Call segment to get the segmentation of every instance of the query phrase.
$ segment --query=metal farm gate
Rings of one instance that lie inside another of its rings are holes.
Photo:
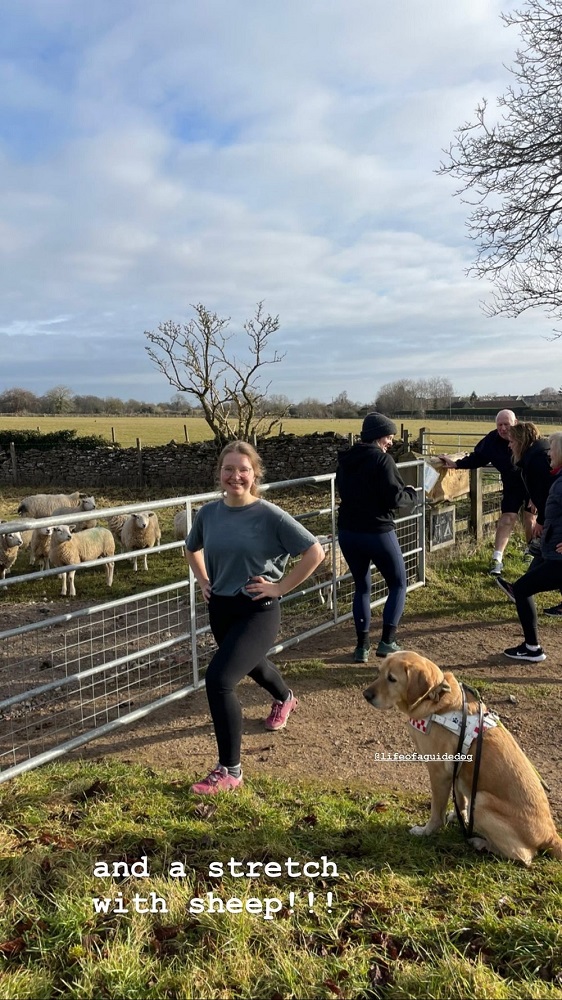
[[[89,573],[77,572],[77,599],[58,599],[60,569],[22,573],[25,554],[19,555],[17,571],[0,582],[0,604],[3,629],[0,633],[0,783],[132,722],[192,692],[202,685],[201,673],[214,651],[203,598],[187,570],[181,541],[167,541],[148,551],[151,568],[157,564],[162,583],[148,588],[128,568],[131,552],[80,565],[83,570],[114,560],[116,581],[124,571],[129,573],[126,595],[102,602],[87,603]],[[321,540],[328,553],[326,561],[301,589],[284,596],[280,642],[270,651],[273,656],[290,646],[351,617],[352,580],[340,556],[336,536],[335,475],[331,474],[270,484],[261,489],[268,497],[293,513],[298,502],[298,516]],[[408,591],[425,583],[425,508],[422,503],[411,515],[397,519],[397,530],[407,569]],[[96,510],[97,519],[151,509],[170,520],[172,511],[184,510],[189,527],[194,509],[221,494],[211,493]],[[386,587],[377,572],[372,577],[372,605],[385,601]],[[0,523],[0,532],[29,529],[38,523],[23,519]],[[423,461],[401,464],[401,470],[410,467],[423,497]],[[30,601],[22,589],[41,579],[44,599]],[[65,517],[41,519],[41,526],[65,523]],[[72,516],[72,523],[91,518],[91,512]],[[17,585],[17,599],[11,599],[10,589]],[[62,612],[53,611],[53,604],[61,604]]]

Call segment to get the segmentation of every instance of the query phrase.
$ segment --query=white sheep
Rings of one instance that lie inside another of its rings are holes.
[[[0,533],[0,579],[4,579],[17,559],[19,549],[23,543],[20,532]]]
[[[184,508],[175,514],[173,523],[174,529],[174,540],[178,541],[180,540],[184,542],[183,553],[185,557],[187,553],[185,544],[185,540],[187,536],[187,511]]]
[[[160,543],[161,533],[157,516],[153,511],[129,514],[121,530],[121,541],[125,551],[132,551],[151,548]],[[147,556],[145,553],[143,559],[144,570],[148,571]],[[134,572],[138,571],[137,557],[133,557]]]
[[[331,586],[320,588],[318,592],[320,604],[327,604],[328,609],[333,610],[333,574],[334,560],[337,579],[350,571],[343,556],[337,538],[334,545],[331,535],[321,535],[316,538],[325,551],[325,560],[319,565],[311,576],[311,581],[316,582],[330,581]],[[327,590],[327,597],[323,594]]]
[[[96,502],[94,496],[83,496],[76,505],[70,506],[62,506],[55,509],[51,512],[51,516],[66,516],[70,517],[72,513],[80,513],[90,511],[96,509]],[[97,526],[97,519],[93,518],[72,524],[73,531],[78,532],[92,528]]]
[[[121,514],[119,515],[113,515],[106,518],[109,530],[110,530],[117,544],[121,545],[121,533],[126,520],[127,520],[127,515]]]
[[[33,566],[37,564],[40,570],[44,570],[49,568],[49,557],[50,547],[53,530],[52,526],[42,526],[33,530],[31,534],[30,555],[30,565]]]
[[[76,506],[80,501],[83,495],[77,492],[68,495],[62,494],[38,494],[25,497],[20,504],[17,511],[19,515],[35,518],[48,517],[52,515],[54,510],[61,507],[65,508]]]
[[[68,565],[73,565],[100,558],[113,556],[115,551],[115,544],[112,534],[108,529],[100,527],[91,528],[79,533],[73,533],[68,525],[53,526],[49,556],[49,560],[52,567],[58,567]],[[61,595],[66,597],[68,584],[69,597],[76,597],[76,592],[74,583],[75,569],[62,574],[62,584]],[[106,579],[108,587],[112,587],[114,568],[114,562],[105,563]]]

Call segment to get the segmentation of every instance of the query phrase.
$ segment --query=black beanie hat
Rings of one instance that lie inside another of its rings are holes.
[[[376,412],[370,412],[364,419],[361,432],[361,440],[366,443],[372,442],[389,435],[395,435],[397,432],[397,428],[393,421],[382,413]]]

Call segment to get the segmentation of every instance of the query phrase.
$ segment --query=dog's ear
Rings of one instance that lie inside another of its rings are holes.
[[[445,693],[450,693],[451,689],[450,684],[444,679],[443,681],[436,685],[428,692],[427,697],[434,702],[438,702]]]
[[[438,702],[444,693],[451,689],[442,671],[436,664],[424,657],[416,655],[415,661],[405,664],[408,678],[407,697],[408,705],[411,710],[427,700]]]

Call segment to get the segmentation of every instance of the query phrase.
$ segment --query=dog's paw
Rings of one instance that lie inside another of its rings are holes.
[[[492,850],[489,841],[481,837],[476,836],[469,839],[469,843],[479,852]]]
[[[427,824],[423,826],[418,826],[418,825],[411,827],[409,832],[413,835],[418,836],[422,836],[427,835],[428,831],[427,830]]]
[[[457,821],[457,812],[453,809],[447,813],[446,820],[445,819],[446,824],[453,823]],[[461,816],[465,824],[468,825],[468,812],[465,810],[461,810]]]

